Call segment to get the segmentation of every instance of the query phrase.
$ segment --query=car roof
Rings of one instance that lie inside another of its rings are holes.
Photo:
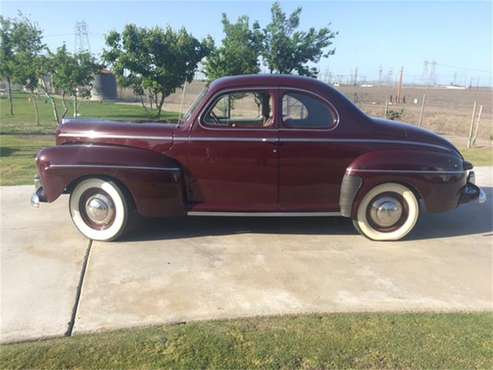
[[[210,89],[214,91],[244,87],[261,87],[265,86],[276,87],[287,87],[300,88],[322,92],[333,89],[330,86],[314,78],[294,75],[272,74],[256,74],[252,75],[240,75],[223,77],[211,82]]]

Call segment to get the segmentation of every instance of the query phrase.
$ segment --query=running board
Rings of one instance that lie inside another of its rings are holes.
[[[222,216],[229,217],[227,216],[240,217],[314,217],[337,216],[341,216],[340,212],[226,212],[190,211],[186,213],[189,216]]]

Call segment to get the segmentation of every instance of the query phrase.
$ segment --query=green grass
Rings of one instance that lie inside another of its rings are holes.
[[[262,369],[299,368],[311,369],[332,368],[442,368],[452,369],[493,368],[493,313],[465,314],[400,314],[382,313],[378,314],[341,314],[307,315],[200,322],[171,326],[162,326],[118,331],[2,346],[0,356],[2,368],[165,368],[199,369],[208,368],[241,369],[258,368]]]
[[[493,147],[482,147],[478,148],[473,148],[460,150],[466,160],[470,161],[475,166],[493,166]]]
[[[43,97],[37,97],[40,116],[40,126],[36,125],[33,105],[28,99],[28,95],[17,92],[14,96],[14,109],[15,115],[11,116],[9,112],[9,105],[7,97],[0,97],[0,134],[53,134],[57,126],[54,120],[51,105],[47,99]],[[117,104],[107,102],[91,102],[86,100],[82,100],[79,109],[81,118],[94,117],[103,119],[122,120],[148,120],[155,119],[153,115],[148,115],[141,105]],[[176,121],[178,114],[174,112],[163,112],[160,121],[172,120]],[[69,108],[66,118],[72,117],[72,101],[67,98],[67,104]],[[55,99],[58,107],[59,113],[63,111],[60,99]]]
[[[0,135],[0,185],[12,185],[33,184],[33,178],[36,173],[34,159],[37,153],[41,148],[51,146],[55,144],[54,140],[54,136],[48,135]]]

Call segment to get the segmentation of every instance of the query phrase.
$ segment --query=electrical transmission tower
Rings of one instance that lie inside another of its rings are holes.
[[[429,77],[431,84],[436,85],[437,81],[436,67],[437,63],[437,62],[433,60],[431,63],[431,67]]]
[[[87,23],[84,21],[78,21],[75,25],[75,29],[74,36],[75,34],[74,47],[74,53],[81,53],[85,52],[90,53],[90,45],[89,40]]]
[[[428,60],[425,60],[423,65],[423,69],[421,79],[423,83],[428,84],[429,76],[429,64]]]

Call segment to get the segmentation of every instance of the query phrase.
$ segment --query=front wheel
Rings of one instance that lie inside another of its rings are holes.
[[[114,182],[98,178],[89,178],[78,183],[72,192],[70,196],[69,206],[70,214],[75,225],[81,233],[89,239],[101,241],[110,241],[119,237],[125,230],[129,215],[128,207],[126,197],[119,187]]]
[[[365,195],[358,206],[356,218],[353,220],[353,224],[360,233],[370,239],[378,241],[386,241],[399,240],[405,237],[414,227],[419,217],[420,210],[418,201],[412,190],[405,186],[395,183],[384,183],[373,188]]]

